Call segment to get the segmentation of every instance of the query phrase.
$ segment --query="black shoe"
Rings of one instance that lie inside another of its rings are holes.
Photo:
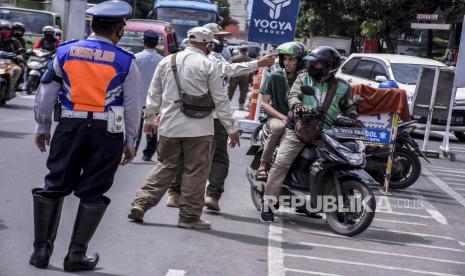
[[[262,222],[266,222],[271,223],[269,222],[274,222],[274,214],[271,208],[264,208],[266,207],[262,204],[260,215],[260,219]],[[265,212],[265,209],[269,209],[267,210]]]
[[[149,156],[144,155],[142,158],[143,161],[151,162],[152,160],[153,159]]]
[[[53,251],[53,245],[55,240],[60,218],[63,200],[63,198],[47,198],[40,195],[42,188],[32,189],[34,210],[34,234],[35,238],[34,243],[34,251],[30,258],[29,263],[37,268],[45,268],[48,266],[50,257]]]
[[[102,197],[104,203],[87,203],[81,202],[79,206],[74,226],[71,242],[69,247],[69,251],[64,260],[64,270],[70,272],[70,271],[93,270],[96,266],[99,260],[99,257],[97,253],[92,254],[88,257],[86,254],[88,244],[101,220],[106,209],[110,202],[110,199],[106,197]]]

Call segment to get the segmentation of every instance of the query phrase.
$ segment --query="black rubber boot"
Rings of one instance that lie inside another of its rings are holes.
[[[53,246],[56,236],[60,218],[63,200],[63,197],[59,198],[47,198],[40,195],[42,188],[32,189],[34,210],[34,234],[35,238],[34,243],[34,251],[30,259],[29,263],[37,268],[45,268],[48,266],[50,257],[53,251]]]
[[[104,203],[87,203],[81,202],[79,206],[74,226],[71,242],[69,247],[69,251],[64,260],[64,271],[70,271],[93,270],[97,265],[99,258],[98,254],[94,253],[87,257],[86,253],[88,244],[94,233],[104,214],[106,209],[110,202],[110,199],[106,197],[102,197]]]

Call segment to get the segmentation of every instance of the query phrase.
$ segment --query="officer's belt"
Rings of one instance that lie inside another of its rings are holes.
[[[89,115],[89,112],[83,111],[75,111],[64,109],[63,109],[61,114],[61,118],[74,118],[87,119]],[[92,114],[92,118],[98,120],[107,120],[108,118],[108,112],[91,112]]]

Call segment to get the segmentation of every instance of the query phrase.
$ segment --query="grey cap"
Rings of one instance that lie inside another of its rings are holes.
[[[239,49],[242,50],[248,50],[248,45],[244,44],[240,46]]]
[[[221,26],[220,26],[216,23],[209,23],[203,26],[211,31],[216,35],[229,35],[232,33],[224,31],[223,30]]]
[[[206,28],[202,27],[195,27],[187,31],[187,38],[192,42],[205,42],[205,43],[214,41],[214,37],[213,32]]]

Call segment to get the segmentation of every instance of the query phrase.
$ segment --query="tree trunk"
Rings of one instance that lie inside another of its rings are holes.
[[[395,54],[396,52],[395,46],[390,36],[390,28],[386,28],[384,34],[384,40],[387,46],[387,53],[390,54]]]
[[[427,42],[426,57],[428,58],[432,58],[433,54],[432,55],[433,47],[433,30],[428,30],[427,33]]]

